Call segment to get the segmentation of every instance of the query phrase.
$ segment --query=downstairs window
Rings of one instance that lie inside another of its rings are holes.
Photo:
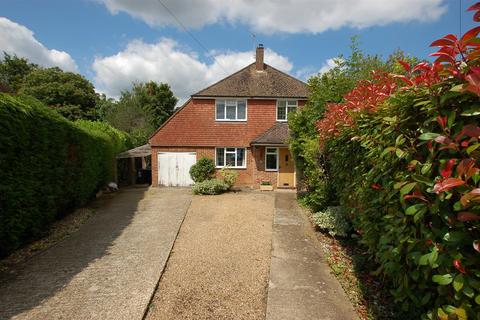
[[[216,167],[219,168],[227,166],[233,168],[246,168],[246,149],[244,148],[225,147],[216,148]]]

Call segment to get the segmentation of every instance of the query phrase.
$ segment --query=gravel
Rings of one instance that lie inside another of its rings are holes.
[[[272,224],[274,205],[274,194],[255,191],[242,191],[218,196],[194,196],[192,203],[183,224],[147,315],[147,319],[265,319],[267,289],[269,272],[271,249]]]

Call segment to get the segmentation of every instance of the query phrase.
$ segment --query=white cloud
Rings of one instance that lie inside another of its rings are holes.
[[[333,57],[335,58],[330,58],[325,61],[320,68],[321,69],[315,69],[314,67],[310,66],[305,67],[300,69],[295,73],[296,77],[306,81],[307,80],[311,77],[314,76],[321,75],[329,71],[338,65],[338,62],[342,62],[343,60],[344,59],[337,57]]]
[[[244,67],[254,61],[253,52],[211,52],[212,63],[208,64],[200,60],[197,54],[181,47],[178,43],[171,39],[163,38],[159,42],[151,44],[138,40],[131,41],[124,50],[114,55],[105,57],[96,57],[92,66],[95,73],[94,80],[96,88],[109,96],[118,97],[121,91],[131,88],[133,82],[155,81],[168,83],[181,102],[186,100],[190,95],[232,73]],[[265,62],[285,72],[291,71],[292,65],[287,58],[280,55],[269,49],[265,49]]]
[[[435,21],[447,10],[445,0],[341,0],[286,0],[282,1],[274,0],[181,0],[97,0],[105,5],[111,13],[125,12],[135,17],[143,20],[151,26],[177,25],[177,23],[162,5],[163,2],[178,19],[188,27],[197,27],[226,21],[233,24],[238,22],[247,25],[257,32],[268,34],[279,32],[294,33],[302,32],[319,33],[329,29],[337,29],[343,27],[363,28],[378,25],[384,25],[396,22],[423,21]]]
[[[24,26],[14,22],[4,17],[0,17],[0,52],[4,51],[10,54],[16,54],[17,56],[26,58],[30,61],[39,65],[48,67],[57,66],[67,71],[78,71],[78,68],[75,62],[69,54],[65,52],[47,48],[34,37],[34,33]]]
[[[320,74],[326,73],[327,72],[337,66],[339,61],[340,61],[339,58],[329,58],[331,59],[327,59],[322,65],[318,72]]]

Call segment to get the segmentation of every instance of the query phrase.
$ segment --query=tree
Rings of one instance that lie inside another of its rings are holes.
[[[363,53],[358,44],[358,37],[353,37],[350,48],[351,52],[348,57],[341,55],[335,60],[335,66],[327,72],[313,76],[307,81],[311,94],[305,107],[299,110],[289,118],[290,138],[289,146],[296,160],[296,164],[305,189],[307,194],[304,200],[313,210],[319,210],[330,201],[329,192],[326,188],[324,171],[319,164],[321,156],[318,146],[319,137],[315,123],[323,116],[327,103],[341,103],[345,94],[353,90],[358,81],[373,78],[372,71],[377,70],[387,72],[398,72],[402,68],[397,62],[398,58],[411,62],[415,62],[419,60],[406,56],[401,50],[395,51],[385,62],[379,55],[370,55]]]
[[[102,121],[106,121],[107,116],[109,112],[115,108],[116,101],[115,100],[111,98],[107,98],[106,94],[101,93],[96,95],[95,112],[95,118],[98,120]]]
[[[155,129],[151,124],[149,120],[149,115],[142,106],[140,97],[132,92],[128,91],[121,92],[120,100],[114,104],[106,111],[105,120],[117,129],[127,132],[131,137],[133,145],[136,146],[142,145],[146,143],[149,136]]]
[[[169,85],[164,83],[158,84],[154,82],[134,84],[130,91],[123,91],[119,100],[117,103],[109,106],[105,114],[105,119],[113,126],[130,134],[135,146],[145,144],[152,133],[157,128],[173,113],[177,100],[170,89]],[[97,106],[97,111],[101,113],[102,106]],[[104,99],[100,102],[108,105],[108,101]]]
[[[22,86],[24,81],[25,77],[39,67],[35,64],[31,63],[30,64],[26,58],[20,58],[15,55],[11,55],[5,52],[4,54],[3,60],[0,61],[0,91],[10,93],[17,93]]]
[[[135,84],[132,90],[133,94],[137,96],[143,108],[149,115],[149,122],[154,128],[158,128],[173,112],[175,106],[178,101],[171,90],[169,85],[165,83],[158,84],[152,81],[142,84]]]
[[[48,106],[55,109],[61,114],[70,120],[85,119],[95,119],[95,114],[96,94],[93,85],[81,75],[70,72],[65,72],[55,66],[54,68],[38,68],[29,73],[25,78],[19,93],[30,95],[41,101]]]

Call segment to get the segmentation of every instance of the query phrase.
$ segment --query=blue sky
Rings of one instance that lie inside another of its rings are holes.
[[[252,50],[254,45],[252,33],[256,34],[256,42],[265,44],[267,62],[303,80],[309,75],[327,69],[327,60],[349,51],[350,37],[359,35],[362,49],[368,53],[386,56],[398,48],[424,59],[433,49],[428,47],[430,42],[448,33],[458,34],[460,27],[464,31],[473,26],[471,15],[464,10],[476,1],[466,0],[350,0],[336,1],[330,0],[264,1],[242,0],[228,1],[157,0],[2,0],[0,26],[0,50],[26,57],[35,62],[47,66],[56,65],[68,70],[79,72],[93,82],[99,91],[115,97],[121,90],[128,89],[134,81],[160,81],[170,83],[175,92],[182,100],[195,91],[249,63],[253,58]],[[178,24],[160,3],[168,7],[208,51],[198,45]]]

